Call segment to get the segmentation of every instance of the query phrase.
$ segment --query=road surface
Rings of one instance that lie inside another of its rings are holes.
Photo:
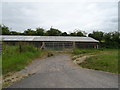
[[[34,74],[16,83],[9,87],[10,88],[118,88],[118,76],[117,74],[113,74],[105,72],[92,70],[80,68],[79,66],[74,64],[70,58],[70,56],[65,54],[58,54],[60,55],[53,56],[43,60],[35,60],[36,64],[29,68],[32,69],[32,67],[37,68],[37,73]]]

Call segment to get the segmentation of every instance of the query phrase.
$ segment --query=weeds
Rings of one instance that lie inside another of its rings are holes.
[[[118,50],[117,49],[115,50],[110,49],[112,50],[104,50],[104,52],[96,55],[97,56],[93,56],[89,58],[88,58],[82,63],[79,65],[85,68],[87,68],[92,69],[105,71],[114,73],[118,73]]]
[[[72,53],[76,55],[83,54],[94,53],[96,53],[103,50],[93,49],[74,49]]]
[[[3,74],[5,74],[9,72],[11,72],[18,71],[22,69],[28,64],[32,61],[32,59],[40,55],[42,52],[41,50],[37,50],[37,48],[36,48],[31,45],[23,45],[21,49],[21,52],[19,52],[19,45],[14,46],[4,45],[3,45],[2,60],[2,64]]]
[[[53,56],[53,53],[48,53],[48,57],[49,57]]]

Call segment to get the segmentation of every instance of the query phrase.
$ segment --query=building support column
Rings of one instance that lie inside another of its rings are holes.
[[[45,42],[42,42],[42,45],[40,49],[44,49],[45,47]]]
[[[75,42],[73,42],[73,48],[77,48],[75,46]]]

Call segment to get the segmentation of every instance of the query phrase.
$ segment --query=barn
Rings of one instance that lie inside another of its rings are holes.
[[[97,49],[98,47],[98,43],[100,42],[90,37],[85,37],[69,36],[24,36],[20,35],[22,36],[14,35],[2,35],[2,41],[7,44],[12,45],[20,44],[23,45],[27,43],[31,44],[38,48],[51,49],[63,49],[78,48],[95,48]]]

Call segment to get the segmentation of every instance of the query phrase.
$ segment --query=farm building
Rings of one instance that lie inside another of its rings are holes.
[[[6,35],[2,35],[2,40],[4,43],[12,45],[19,44],[23,45],[27,43],[31,44],[37,47],[37,48],[52,49],[58,49],[73,48],[98,48],[98,43],[100,42],[92,38],[88,37],[79,37],[73,36],[75,37],[71,36],[16,36]]]

